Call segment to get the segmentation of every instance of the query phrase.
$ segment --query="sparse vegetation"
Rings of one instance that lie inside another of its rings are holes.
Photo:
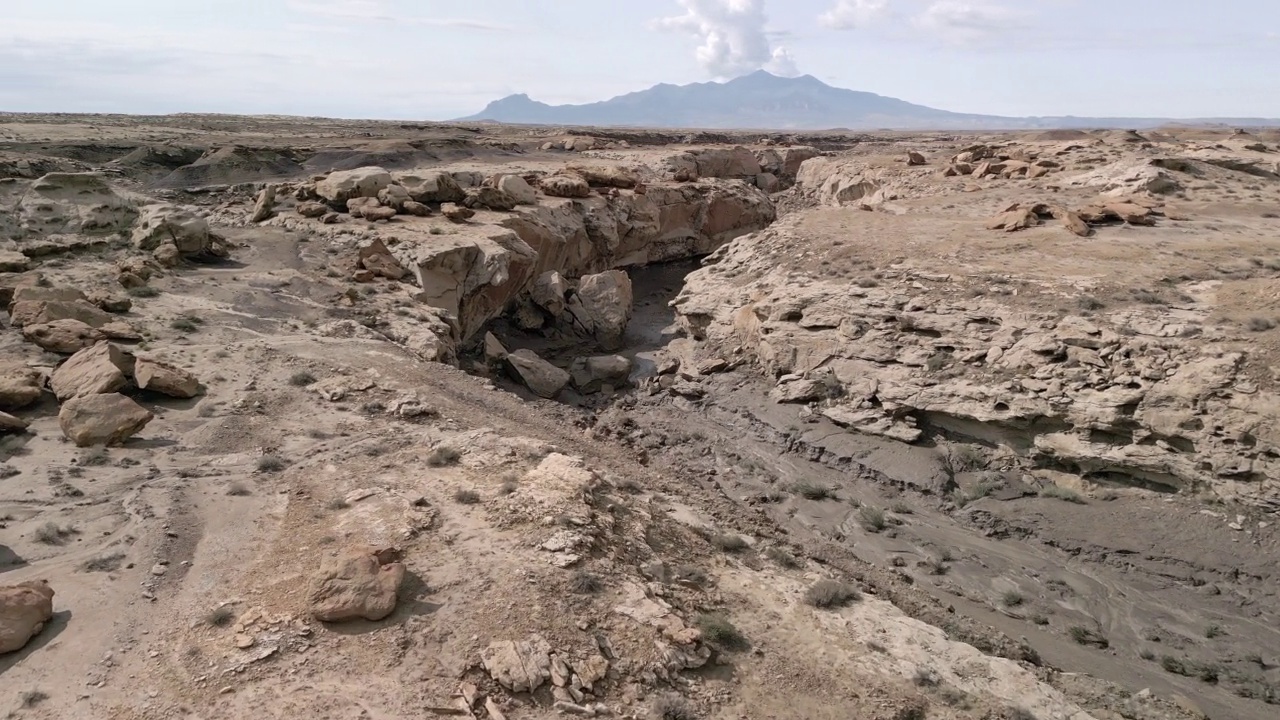
[[[1007,591],[1002,597],[1002,602],[1004,606],[1010,608],[1017,607],[1023,604],[1025,600],[1023,596],[1018,591]]]
[[[878,508],[868,506],[864,506],[859,511],[859,521],[863,528],[869,532],[876,533],[882,532],[888,525],[884,511]]]
[[[599,577],[586,571],[577,571],[572,576],[570,582],[570,587],[573,592],[579,594],[594,594],[600,592],[603,588],[603,583]]]
[[[1083,296],[1077,299],[1077,307],[1084,311],[1096,311],[1106,308],[1105,303],[1092,296]]]
[[[765,556],[777,564],[781,567],[789,569],[797,569],[803,567],[802,562],[790,553],[780,548],[772,547],[765,551]]]
[[[1039,497],[1046,498],[1055,499],[1076,504],[1087,504],[1086,500],[1075,491],[1055,485],[1050,485],[1039,490]]]
[[[334,498],[327,502],[325,508],[331,511],[338,511],[350,508],[350,503],[343,498]]]
[[[696,625],[701,631],[705,640],[725,650],[732,651],[738,651],[748,649],[750,644],[746,637],[723,615],[711,613],[699,615],[696,621]]]
[[[1160,659],[1160,666],[1167,672],[1180,675],[1190,675],[1186,665],[1181,659],[1168,655],[1163,655]]]
[[[1248,319],[1245,324],[1246,328],[1252,332],[1263,332],[1276,328],[1276,322],[1274,319],[1255,316]]]
[[[289,378],[289,384],[298,387],[304,387],[315,383],[317,379],[312,373],[302,370],[293,373]]]
[[[813,607],[826,609],[843,607],[851,603],[861,599],[861,594],[857,588],[850,584],[830,579],[824,579],[818,581],[809,587],[804,596],[805,603]]]
[[[677,568],[674,576],[677,581],[701,587],[708,585],[710,582],[710,578],[706,571],[696,566],[685,565]]]
[[[1139,657],[1144,660],[1149,661],[1154,660],[1156,656],[1154,652],[1148,648],[1143,648],[1139,653]]]
[[[103,447],[94,447],[81,454],[78,460],[79,465],[85,467],[104,466],[110,464],[111,459],[108,451]]]
[[[453,495],[454,501],[460,504],[467,505],[474,505],[480,503],[481,499],[480,494],[476,491],[468,489],[456,489]]]
[[[43,544],[52,545],[63,545],[69,537],[76,534],[77,530],[72,526],[61,526],[53,522],[48,522],[36,529],[34,536],[35,541]]]
[[[202,321],[192,316],[185,316],[173,319],[170,323],[170,327],[181,332],[191,333],[197,331]]]
[[[694,706],[685,698],[677,694],[669,693],[660,696],[653,702],[653,717],[657,720],[697,720],[697,715]]]
[[[949,571],[949,567],[943,559],[930,559],[923,563],[929,575],[938,576],[946,575]]]
[[[711,540],[712,545],[723,552],[732,553],[738,553],[744,551],[749,547],[749,543],[742,537],[734,534],[720,534],[714,536]]]
[[[287,468],[289,463],[282,457],[273,453],[268,453],[259,458],[256,465],[258,471],[265,473],[274,473],[279,472]]]
[[[835,492],[831,487],[806,481],[797,483],[793,487],[794,492],[809,500],[817,501],[821,501],[835,498]]]
[[[499,494],[504,495],[510,495],[516,492],[519,486],[517,481],[513,479],[505,479],[499,487]]]
[[[459,463],[462,456],[461,451],[449,445],[438,445],[427,455],[426,460],[427,465],[431,467],[441,467],[453,465]]]
[[[1002,711],[1001,720],[1037,720],[1036,716],[1030,711],[1024,708],[1016,706],[1008,706]]]
[[[1096,631],[1082,626],[1072,626],[1068,629],[1068,633],[1072,640],[1078,644],[1096,647],[1100,649],[1105,649],[1109,647],[1109,642],[1106,638]]]
[[[136,287],[130,288],[126,291],[131,297],[138,298],[153,298],[158,296],[161,294],[159,290],[149,285],[144,285]]]
[[[236,614],[233,608],[229,606],[221,606],[209,612],[205,618],[205,623],[211,627],[222,628],[229,626],[235,618]]]
[[[83,572],[114,572],[120,568],[126,556],[122,553],[100,556],[87,560],[81,564],[79,569]]]
[[[1225,634],[1221,626],[1215,624],[1211,624],[1206,627],[1204,634],[1207,639],[1213,639]]]
[[[22,708],[32,708],[38,705],[42,702],[49,699],[49,695],[41,690],[37,689],[32,689],[21,692],[19,697]]]
[[[924,666],[918,666],[913,675],[913,681],[916,686],[921,687],[936,687],[941,684],[942,679],[938,673],[934,669]]]
[[[251,495],[250,489],[245,485],[241,483],[232,483],[228,488],[226,492],[227,496],[242,497]]]

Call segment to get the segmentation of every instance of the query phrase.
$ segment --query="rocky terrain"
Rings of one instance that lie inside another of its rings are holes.
[[[1,116],[0,128],[0,353],[0,701],[11,718],[457,717],[822,718],[1039,720],[1273,718],[1280,699],[1276,512],[1280,510],[1277,351],[1280,340],[1280,133],[1191,129],[968,135],[655,132],[206,116]]]

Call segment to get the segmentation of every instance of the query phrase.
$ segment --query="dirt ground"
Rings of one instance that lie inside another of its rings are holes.
[[[194,400],[134,392],[156,419],[118,448],[77,448],[63,436],[52,395],[17,413],[30,431],[1,438],[0,586],[46,578],[55,591],[53,620],[21,650],[0,656],[0,708],[16,718],[350,718],[563,716],[550,689],[509,692],[479,662],[490,642],[541,636],[564,658],[609,657],[593,714],[641,718],[875,718],[1267,720],[1280,708],[1280,543],[1274,510],[1225,502],[1206,491],[1161,492],[1117,484],[1077,505],[1014,484],[958,507],[943,489],[939,447],[862,434],[770,398],[773,381],[736,358],[724,372],[692,373],[696,394],[659,385],[658,368],[673,357],[688,369],[721,351],[685,336],[672,306],[701,258],[629,270],[637,297],[622,354],[635,361],[634,388],[544,401],[484,363],[473,337],[458,367],[427,361],[361,322],[368,316],[416,317],[417,289],[408,281],[352,282],[350,247],[296,225],[223,221],[248,214],[260,185],[360,167],[548,173],[584,159],[660,173],[665,158],[690,147],[807,145],[881,173],[886,190],[873,207],[824,204],[793,189],[773,196],[783,215],[756,246],[797,278],[861,289],[898,283],[955,303],[998,297],[1030,314],[1068,315],[1087,300],[1114,313],[1150,305],[1149,294],[1200,327],[1196,341],[1247,352],[1246,377],[1262,389],[1276,388],[1280,331],[1280,167],[1253,176],[1219,168],[1165,198],[1156,227],[1115,224],[1078,238],[1052,222],[1010,234],[984,226],[1013,202],[1086,206],[1100,188],[1064,184],[1065,171],[1031,183],[940,176],[948,158],[978,142],[1049,148],[1072,144],[1070,162],[1100,168],[1161,146],[1157,132],[1132,145],[1122,133],[955,136],[912,134],[778,136],[386,123],[287,118],[0,115],[0,183],[58,172],[103,172],[122,194],[197,208],[229,242],[230,258],[215,264],[185,263],[156,275],[123,317],[144,336],[131,350],[192,371],[203,387]],[[397,547],[409,571],[393,615],[379,622],[321,623],[308,614],[309,583],[321,561],[348,546]],[[0,245],[32,255],[34,269],[4,279],[123,294],[114,266],[135,253],[125,235],[90,245],[56,237],[37,255],[23,241]],[[670,640],[633,616],[646,599],[702,630],[712,661],[672,672]],[[507,315],[488,325],[510,350],[527,347],[561,366],[592,348],[571,334],[524,331]],[[1263,142],[1275,163],[1280,137],[1169,129],[1167,146],[1232,149]],[[0,348],[7,360],[48,371],[61,362],[5,323]],[[826,578],[857,586],[862,599],[829,610],[805,603],[806,589]],[[572,568],[556,567],[543,545],[564,533],[586,537]],[[730,618],[746,642],[713,637],[706,618]],[[582,154],[540,147],[586,135],[599,146]],[[563,455],[576,470],[553,478],[538,469]],[[977,468],[950,474],[962,489],[985,482]],[[906,151],[925,153],[928,166],[907,167]],[[464,699],[469,691],[491,698],[495,709]]]

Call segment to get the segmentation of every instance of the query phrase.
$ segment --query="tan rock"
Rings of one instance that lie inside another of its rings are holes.
[[[106,339],[102,332],[83,322],[73,319],[66,319],[38,324],[28,324],[23,327],[23,335],[25,339],[48,351],[64,354],[73,354]]]
[[[366,220],[373,221],[384,221],[389,220],[397,215],[397,211],[394,208],[382,206],[365,206],[361,214]]]
[[[419,217],[427,217],[432,214],[431,210],[426,204],[411,200],[406,200],[402,206],[403,210],[406,214]]]
[[[380,239],[376,239],[359,250],[359,261],[363,268],[378,276],[393,280],[400,280],[409,273],[399,262]]]
[[[111,343],[104,341],[76,353],[54,371],[50,379],[50,386],[59,400],[64,401],[71,398],[103,393],[113,393],[125,387],[133,372],[134,358]]]
[[[309,598],[311,614],[318,620],[325,622],[342,622],[361,619],[376,621],[384,619],[395,610],[398,592],[406,573],[406,567],[400,562],[383,562],[386,556],[366,548],[350,550],[336,557],[327,559],[313,580]]]
[[[585,276],[581,278],[568,306],[569,312],[573,315],[576,329],[580,328],[593,336],[605,350],[613,351],[620,348],[632,313],[633,291],[629,276],[623,271],[616,270],[608,272]]]
[[[177,398],[193,398],[199,393],[199,380],[189,372],[149,358],[137,358],[134,364],[134,379],[139,389],[157,392]]]
[[[323,203],[310,201],[300,203],[295,207],[295,211],[300,215],[307,218],[321,218],[331,211],[329,207]]]
[[[909,151],[907,157],[907,164],[910,166],[921,166],[927,164],[927,160],[924,155],[916,151]]]
[[[79,447],[119,444],[141,431],[155,416],[129,398],[116,393],[75,396],[64,402],[59,413],[59,424],[65,436],[72,440]]]
[[[93,327],[99,327],[113,320],[112,316],[84,299],[69,300],[32,300],[20,299],[20,294],[15,296],[15,301],[11,307],[11,324],[16,327],[22,327],[29,324],[45,324],[61,320],[77,320]]]
[[[173,205],[158,204],[145,207],[133,232],[132,239],[136,249],[154,252],[166,244],[171,244],[181,256],[201,255],[210,251],[214,242],[207,220],[184,208]]]
[[[569,373],[544,360],[531,350],[521,349],[506,355],[504,362],[508,372],[512,377],[523,384],[538,396],[549,399],[555,397],[569,384],[571,377]]]
[[[512,174],[499,175],[495,184],[496,188],[513,199],[516,204],[525,205],[532,205],[537,203],[537,197],[535,191],[521,176]]]
[[[0,272],[24,272],[32,267],[30,259],[26,256],[19,252],[7,250],[0,250]]]
[[[20,433],[25,431],[29,426],[26,421],[4,412],[0,412],[0,434]]]
[[[420,176],[416,175],[402,175],[397,178],[397,182],[407,190],[412,200],[423,204],[436,203],[454,203],[461,202],[465,197],[465,193],[451,174],[443,171],[434,171]]]
[[[24,408],[38,401],[42,395],[43,378],[40,372],[24,366],[15,364],[0,365],[0,410],[12,410]]]
[[[376,198],[380,192],[392,183],[392,177],[385,169],[371,166],[344,171],[337,171],[330,174],[316,184],[315,193],[334,207],[342,208],[351,198]]]
[[[398,184],[393,183],[382,189],[376,196],[381,205],[399,211],[403,209],[406,202],[413,202],[407,189]]]
[[[12,586],[0,587],[0,654],[14,652],[21,649],[35,636],[40,632],[53,616],[53,598],[55,593],[45,580],[27,582]]]
[[[459,223],[463,223],[475,216],[475,211],[470,208],[460,206],[453,203],[444,203],[441,207],[441,212],[443,216],[452,222]]]
[[[587,166],[574,165],[566,168],[566,172],[582,177],[589,185],[613,187],[627,189],[634,188],[639,182],[638,178],[634,172],[626,168],[605,165]]]
[[[497,211],[509,211],[514,209],[517,203],[514,197],[495,187],[487,186],[482,186],[467,191],[466,197],[463,202],[466,207],[473,208],[485,208]]]
[[[511,692],[533,692],[549,680],[551,676],[550,644],[541,635],[533,634],[528,640],[518,641],[497,641],[492,643],[481,652],[481,664],[494,680]]]
[[[88,296],[87,300],[99,308],[106,312],[115,314],[126,313],[132,309],[132,300],[126,296],[116,295],[101,291],[96,291]]]
[[[274,215],[274,211],[277,188],[272,184],[268,184],[258,193],[253,210],[250,217],[250,222],[257,223],[267,220]]]
[[[564,173],[545,177],[540,180],[539,184],[544,193],[550,196],[569,198],[584,198],[590,195],[590,185],[580,175]]]

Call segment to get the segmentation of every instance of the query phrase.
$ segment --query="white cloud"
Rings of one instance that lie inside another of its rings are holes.
[[[685,15],[660,19],[653,24],[658,28],[683,32],[700,39],[701,43],[696,52],[697,61],[716,78],[731,78],[766,67],[777,73],[798,74],[794,58],[785,46],[773,46],[765,29],[764,0],[678,0],[685,10]]]
[[[1021,16],[1009,8],[984,2],[969,2],[965,0],[939,0],[931,5],[914,21],[917,26],[935,33],[950,41],[961,43],[975,42],[1014,28],[1021,22]]]
[[[829,28],[844,30],[862,27],[882,18],[888,13],[888,0],[837,0],[834,6],[819,18],[820,23]]]
[[[462,18],[437,18],[396,12],[387,0],[286,0],[286,5],[291,11],[307,16],[357,22],[380,22],[491,31],[500,31],[513,29],[503,25]]]

